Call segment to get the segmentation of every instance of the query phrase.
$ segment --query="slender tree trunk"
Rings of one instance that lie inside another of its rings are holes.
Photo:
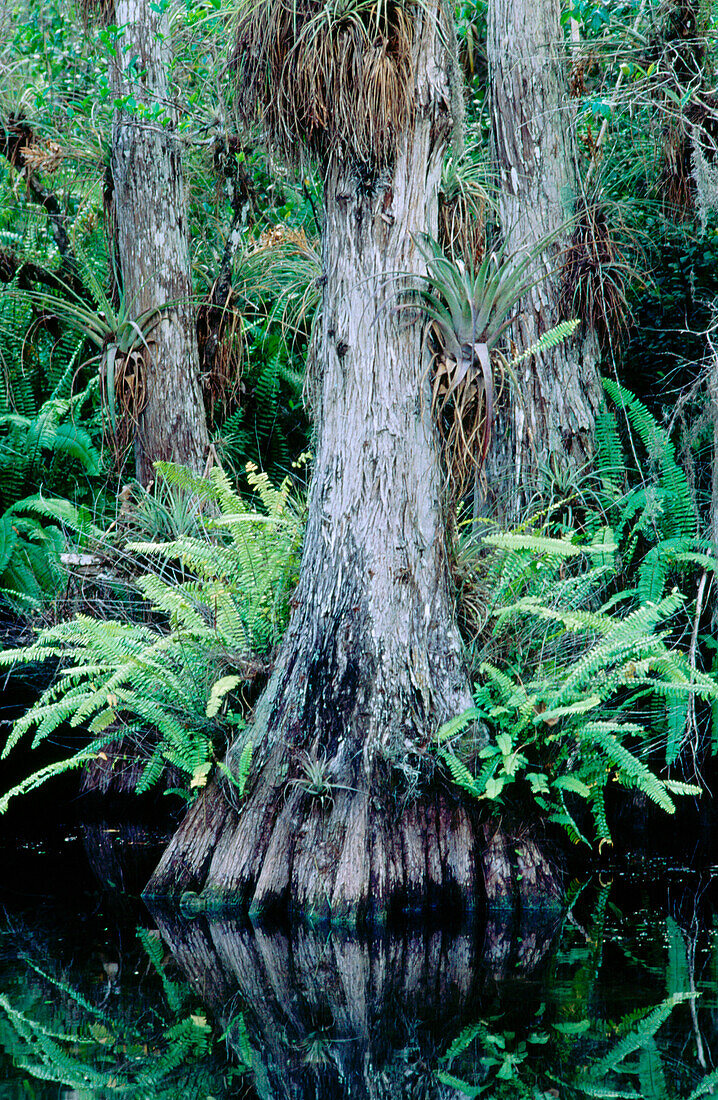
[[[537,282],[522,303],[512,334],[519,350],[527,348],[562,318],[559,305],[561,296],[561,253],[571,235],[579,182],[573,112],[568,95],[561,54],[560,0],[490,0],[488,11],[488,61],[494,155],[499,181],[499,211],[503,235],[511,253],[531,252],[545,238],[551,238],[533,263]],[[485,508],[515,519],[532,492],[551,468],[578,470],[591,460],[594,418],[602,396],[598,372],[599,348],[595,333],[582,324],[573,338],[520,366],[516,386],[506,388],[488,468]]]
[[[199,364],[192,295],[186,207],[176,113],[169,77],[169,17],[149,0],[115,0],[115,21],[119,28],[113,78],[115,96],[132,96],[137,106],[127,105],[117,111],[113,128],[111,163],[114,209],[124,297],[134,318],[154,308],[161,311],[148,339],[149,353],[143,349],[139,371],[123,381],[118,394],[120,403],[127,402],[134,425],[134,442],[138,479],[145,485],[153,478],[153,462],[170,459],[201,470],[208,441],[199,377]]]
[[[395,272],[420,275],[425,269],[414,235],[436,231],[438,181],[450,123],[444,50],[437,17],[417,7],[414,120],[402,139],[392,171],[368,181],[335,160],[326,169],[323,244],[325,283],[317,383],[318,442],[300,579],[294,600],[295,609],[274,672],[249,734],[257,757],[244,802],[235,807],[226,784],[212,784],[191,810],[147,888],[151,897],[200,892],[200,905],[248,904],[255,915],[280,906],[333,920],[382,919],[392,906],[431,907],[445,891],[468,908],[494,888],[496,899],[510,895],[520,877],[513,854],[513,872],[482,882],[482,853],[489,849],[475,809],[431,784],[431,738],[439,724],[470,706],[471,696],[450,598],[444,542],[442,487],[421,321],[397,321],[394,308],[402,293]],[[526,874],[525,883],[553,895],[554,882],[540,859],[538,878]],[[236,772],[243,745],[237,742],[228,758]]]
[[[718,330],[718,311],[714,307],[711,318],[711,325],[706,335],[707,347],[706,385],[710,421],[712,434],[711,494],[709,520],[709,535],[712,545],[713,554],[718,556],[718,340],[715,335]],[[718,629],[718,596],[714,594],[712,601],[712,613],[711,620],[714,631]]]

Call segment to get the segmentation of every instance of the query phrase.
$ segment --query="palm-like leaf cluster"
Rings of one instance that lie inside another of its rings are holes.
[[[486,223],[492,206],[488,185],[488,174],[483,162],[471,158],[477,155],[472,149],[472,156],[458,157],[452,154],[444,160],[439,195],[439,240],[447,255],[457,259],[468,255],[474,263],[480,263],[486,247]]]

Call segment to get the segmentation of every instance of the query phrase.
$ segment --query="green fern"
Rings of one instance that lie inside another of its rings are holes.
[[[593,1087],[604,1081],[609,1074],[621,1072],[626,1059],[631,1055],[647,1046],[672,1014],[675,1007],[688,1001],[694,995],[689,993],[679,993],[669,997],[645,1016],[642,1020],[617,1042],[611,1050],[592,1066],[582,1085],[582,1090],[589,1095],[597,1095]]]
[[[88,730],[88,742],[81,750],[83,761],[106,750],[111,743],[131,744],[144,766],[136,787],[139,794],[157,785],[169,765],[183,774],[190,791],[206,783],[211,765],[221,756],[234,716],[224,714],[223,700],[254,671],[258,659],[268,657],[282,633],[289,611],[289,594],[296,578],[302,531],[302,514],[293,501],[288,481],[278,488],[251,468],[248,476],[263,510],[251,511],[219,467],[206,480],[177,465],[161,464],[161,471],[169,483],[195,496],[198,509],[205,509],[205,539],[185,535],[165,543],[131,543],[130,549],[145,565],[157,562],[160,571],[139,576],[136,587],[165,625],[151,627],[136,623],[96,620],[84,615],[42,631],[33,645],[0,653],[0,667],[59,660],[58,676],[28,711],[15,722],[2,756],[30,733],[35,748],[64,726]],[[78,762],[75,756],[24,781],[32,787]],[[239,785],[246,783],[252,750],[240,763]],[[2,811],[10,797],[27,789],[21,784],[0,803]]]
[[[696,539],[698,530],[698,521],[695,505],[692,499],[685,473],[676,461],[674,447],[668,435],[637,397],[611,379],[604,379],[604,387],[609,397],[625,414],[631,426],[636,432],[645,450],[649,462],[655,463],[659,477],[658,482],[662,503],[660,518],[656,521],[659,525],[662,537]]]
[[[129,1012],[117,1000],[111,1012],[91,1003],[67,977],[55,977],[44,959],[41,967],[32,958],[24,957],[36,994],[32,998],[6,993],[0,994],[0,1041],[12,1055],[13,1063],[34,1079],[55,1083],[85,1094],[166,1097],[220,1095],[226,1082],[217,1079],[218,1068],[214,1060],[215,1034],[205,1014],[194,1006],[189,986],[168,977],[163,965],[164,949],[160,940],[144,929],[138,929],[138,939],[144,950],[147,971],[151,967],[159,978],[164,999],[158,995],[148,1002],[153,983],[142,980],[143,1012]],[[227,1075],[222,1063],[221,1076]]]
[[[634,720],[632,708],[637,699],[657,699],[657,723],[665,728],[667,762],[676,763],[683,734],[675,719],[692,695],[711,701],[718,697],[718,687],[714,678],[693,668],[684,654],[671,643],[670,623],[681,613],[685,601],[676,590],[653,602],[639,602],[635,591],[608,592],[617,570],[617,543],[610,529],[595,531],[589,541],[576,535],[558,539],[526,532],[492,535],[483,540],[490,552],[482,561],[495,602],[491,612],[494,626],[486,644],[491,653],[512,652],[512,665],[481,662],[474,708],[443,726],[436,736],[437,751],[454,782],[476,798],[502,802],[523,791],[551,821],[564,827],[573,841],[585,839],[570,805],[582,801],[591,817],[598,842],[611,840],[605,805],[605,789],[610,781],[641,792],[667,813],[675,812],[675,796],[700,793],[698,787],[661,777],[646,758],[646,746],[655,741],[655,731]],[[488,743],[480,741],[472,731],[477,721],[488,734]]]
[[[565,341],[573,334],[580,323],[578,318],[561,322],[542,334],[539,339],[511,360],[511,368],[515,367],[544,352],[550,350]]]

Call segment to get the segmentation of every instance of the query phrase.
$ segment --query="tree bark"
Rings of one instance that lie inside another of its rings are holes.
[[[117,97],[133,97],[137,106],[126,105],[117,110],[113,127],[111,162],[114,210],[124,298],[133,319],[150,310],[159,311],[147,339],[149,353],[140,345],[142,378],[133,377],[120,401],[130,403],[138,481],[146,485],[154,477],[153,464],[160,459],[180,462],[200,471],[209,439],[199,381],[199,363],[193,304],[186,207],[176,109],[169,77],[169,21],[163,5],[152,5],[149,0],[115,0],[115,20],[119,28],[113,68],[113,89]]]
[[[334,160],[326,168],[323,243],[325,280],[317,389],[318,440],[301,570],[292,617],[269,685],[247,738],[256,744],[254,770],[244,802],[233,807],[227,782],[211,785],[189,813],[147,888],[150,897],[198,892],[200,906],[248,905],[255,916],[280,907],[335,921],[383,920],[391,908],[434,906],[444,892],[469,909],[483,897],[481,857],[487,847],[476,810],[432,784],[431,738],[440,723],[470,707],[472,701],[450,597],[444,539],[442,484],[421,321],[396,321],[402,286],[394,274],[421,275],[425,269],[414,236],[436,231],[438,181],[450,124],[449,93],[439,19],[419,5],[414,60],[416,81],[413,123],[401,140],[393,170],[369,180]],[[228,765],[236,771],[243,746],[238,742],[229,753]]]
[[[499,184],[499,213],[503,237],[510,253],[529,253],[546,240],[532,264],[537,283],[520,304],[512,335],[520,352],[561,320],[561,254],[572,234],[579,182],[573,110],[568,95],[561,50],[560,6],[558,0],[490,0],[488,11],[488,57],[493,149]],[[506,385],[487,469],[485,509],[511,521],[517,519],[531,494],[552,471],[579,471],[592,459],[594,418],[602,397],[598,371],[599,347],[595,332],[582,323],[574,336],[550,351],[531,358],[518,369],[517,386]]]

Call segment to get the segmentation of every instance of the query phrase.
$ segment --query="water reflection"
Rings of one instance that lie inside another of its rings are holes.
[[[358,937],[303,927],[258,931],[229,920],[184,920],[147,912],[125,898],[88,892],[65,909],[9,909],[0,938],[0,1097],[77,1100],[115,1096],[169,1100],[235,1097],[280,1100],[415,1100],[484,1096],[489,1100],[577,1100],[581,1097],[642,1097],[648,1100],[695,1100],[718,1092],[718,937],[713,879],[673,878],[643,882],[591,882],[579,891],[561,927],[499,920],[458,930],[408,929],[400,936]],[[108,851],[93,863],[120,877]]]
[[[471,927],[458,932],[412,928],[401,934],[360,937],[297,926],[290,931],[259,932],[230,920],[183,921],[155,913],[162,935],[193,988],[213,1009],[237,1058],[251,1062],[260,1096],[320,1100],[351,1098],[455,1097],[456,1085],[444,1083],[441,1062],[454,1037],[462,1034],[479,1017],[512,959],[513,974],[524,979],[524,991],[538,1006],[540,990],[537,971],[550,946],[556,925],[534,926],[519,943],[519,928],[493,921],[488,928]]]

